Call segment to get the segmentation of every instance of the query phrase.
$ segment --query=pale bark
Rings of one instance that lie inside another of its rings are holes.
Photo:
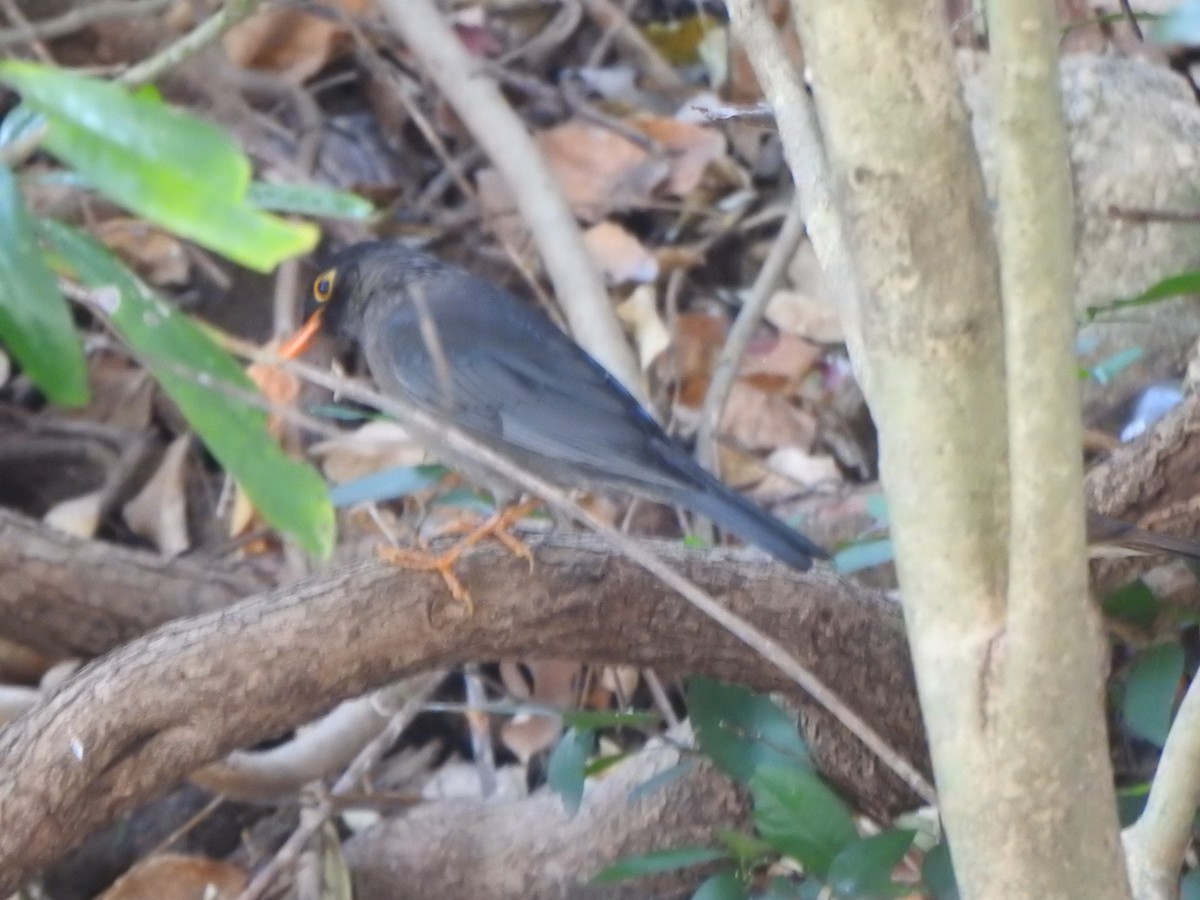
[[[851,343],[880,432],[881,461],[921,698],[931,741],[941,803],[964,896],[1126,896],[1103,728],[1096,632],[1084,591],[1079,465],[1065,457],[1079,446],[1077,401],[1063,380],[1073,376],[1074,364],[1064,366],[1070,242],[1069,203],[1052,41],[1056,26],[1027,11],[1013,24],[998,15],[999,52],[1025,56],[998,60],[998,67],[1018,66],[1008,106],[1008,139],[1033,149],[1015,151],[1019,166],[1035,156],[1047,196],[1032,198],[1021,173],[1001,162],[1016,193],[1013,227],[1005,236],[1005,287],[1019,291],[1031,273],[1048,277],[1046,285],[1013,307],[1007,359],[1017,384],[1008,394],[999,264],[990,217],[940,4],[846,0],[835,4],[793,3],[811,70],[835,202],[860,288],[858,315],[847,322]],[[1048,389],[1049,413],[1018,412],[1010,458],[1008,403],[1037,404]],[[1028,337],[1031,306],[1056,317],[1042,335]],[[1058,446],[1036,481],[1022,484],[1048,445]],[[772,98],[780,116],[793,91]],[[1046,389],[1031,367],[1050,368]],[[1058,546],[1043,559],[1036,552]]]

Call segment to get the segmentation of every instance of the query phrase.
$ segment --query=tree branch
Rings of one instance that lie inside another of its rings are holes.
[[[526,562],[484,550],[463,561],[462,576],[478,602],[476,616],[466,619],[435,574],[405,572],[377,563],[358,564],[254,597],[227,609],[167,624],[92,664],[0,734],[0,821],[21,821],[22,828],[0,830],[0,891],[9,890],[94,829],[234,749],[286,732],[339,702],[409,674],[468,660],[551,656],[713,675],[764,690],[796,691],[790,679],[682,599],[663,592],[657,580],[593,539],[535,543],[537,570],[531,578]],[[795,649],[797,656],[919,766],[925,768],[922,731],[907,661],[903,628],[894,606],[881,596],[855,590],[830,573],[796,574],[728,551],[696,554],[670,545],[661,550],[700,584],[724,595],[730,607]],[[912,805],[913,795],[821,709],[806,706],[805,727],[816,759],[834,763],[826,773],[868,809],[886,812]]]

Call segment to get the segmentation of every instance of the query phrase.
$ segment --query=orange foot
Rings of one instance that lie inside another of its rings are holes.
[[[469,615],[474,615],[474,602],[469,592],[453,570],[454,565],[468,549],[488,537],[498,540],[515,555],[527,561],[532,569],[533,557],[527,545],[507,530],[536,507],[537,502],[528,502],[498,511],[481,524],[471,528],[468,523],[461,521],[453,524],[442,533],[467,531],[466,535],[442,554],[384,546],[379,548],[378,555],[384,561],[400,567],[420,571],[436,571],[441,575],[454,599],[464,604]]]

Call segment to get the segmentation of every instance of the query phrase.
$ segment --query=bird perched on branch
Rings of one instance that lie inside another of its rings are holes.
[[[296,356],[319,330],[360,346],[374,380],[384,393],[410,402],[438,420],[459,427],[505,458],[561,487],[622,492],[690,509],[798,570],[808,569],[815,558],[827,558],[826,550],[711,476],[678,441],[672,439],[617,380],[537,309],[490,282],[395,242],[363,242],[339,252],[313,284],[317,309],[284,353]],[[430,449],[472,477],[480,471],[477,461],[458,457],[439,442],[436,434],[417,435]]]

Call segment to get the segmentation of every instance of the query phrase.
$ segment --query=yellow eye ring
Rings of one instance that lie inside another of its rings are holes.
[[[328,301],[332,295],[336,274],[336,269],[329,269],[318,276],[313,285],[313,295],[315,300],[319,303],[324,303]]]

